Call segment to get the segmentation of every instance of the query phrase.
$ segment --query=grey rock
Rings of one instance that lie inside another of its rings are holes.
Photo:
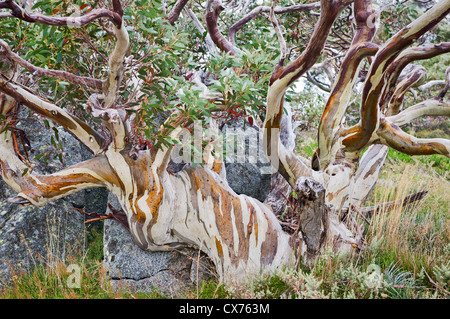
[[[85,230],[83,222],[84,218],[80,214],[69,209],[71,205],[63,200],[59,200],[40,208],[29,206],[19,207],[1,200],[0,205],[1,222],[0,233],[0,282],[10,282],[11,270],[18,272],[22,270],[29,271],[35,266],[42,263],[65,262],[67,257],[78,255],[82,252],[86,244],[84,236]],[[3,180],[0,187],[6,188]]]
[[[229,146],[225,146],[226,150],[225,165],[227,180],[230,187],[238,194],[244,194],[250,196],[263,202],[270,191],[271,173],[273,172],[262,147],[262,131],[256,126],[252,126],[246,121],[241,119],[224,126],[222,130],[225,136],[224,144]]]

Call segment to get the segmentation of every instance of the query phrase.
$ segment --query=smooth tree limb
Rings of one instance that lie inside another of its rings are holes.
[[[386,120],[398,126],[402,126],[408,124],[413,120],[420,117],[429,116],[450,116],[450,103],[446,102],[439,101],[438,99],[432,99],[423,101],[415,105],[411,106],[395,115],[386,117]]]
[[[167,19],[170,23],[170,24],[174,25],[176,21],[179,17],[182,11],[185,7],[189,0],[177,0],[177,1],[170,12],[169,13],[167,17]]]
[[[417,138],[401,130],[398,126],[386,119],[382,119],[376,134],[378,138],[375,138],[374,143],[378,143],[386,145],[408,155],[425,155],[438,154],[450,157],[450,140],[442,138]]]
[[[327,167],[329,163],[333,160],[337,150],[331,148],[338,145],[334,139],[341,127],[343,118],[351,97],[355,84],[358,79],[357,75],[359,71],[364,58],[375,55],[379,49],[377,45],[372,42],[376,32],[377,14],[376,8],[372,5],[371,1],[356,1],[354,5],[354,16],[356,23],[356,32],[351,45],[342,63],[340,71],[334,84],[320,122],[318,131],[318,138],[317,163],[315,169],[322,167]]]

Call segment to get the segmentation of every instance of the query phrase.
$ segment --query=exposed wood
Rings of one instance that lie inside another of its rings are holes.
[[[334,84],[320,121],[318,132],[318,145],[319,167],[325,168],[330,162],[334,161],[337,149],[331,149],[338,144],[335,140],[350,99],[355,84],[358,78],[357,75],[359,72],[361,63],[364,58],[374,55],[378,50],[378,46],[372,42],[376,32],[376,22],[368,24],[369,18],[376,15],[376,8],[372,6],[371,1],[363,0],[357,0],[354,4],[354,15],[356,23],[356,33],[349,49],[342,63],[340,71]]]
[[[413,43],[421,36],[432,28],[444,18],[445,18],[450,11],[450,1],[441,1],[434,6],[424,14],[394,35],[377,53],[372,63],[363,89],[360,114],[360,123],[343,133],[344,138],[342,142],[348,152],[362,149],[368,142],[379,125],[380,115],[378,102],[383,88],[385,84],[384,77],[385,72],[389,65],[399,54]]]
[[[348,205],[360,209],[368,198],[377,183],[379,175],[383,166],[389,150],[389,147],[379,144],[375,144],[370,146],[361,159],[357,170],[353,176],[353,188],[349,196]]]
[[[329,229],[328,222],[328,208],[325,199],[325,195],[326,191],[322,184],[310,178],[298,178],[295,191],[297,195],[297,214],[299,229],[301,232],[306,245],[306,255],[308,259],[312,259],[316,257],[320,249],[324,243],[327,237],[327,233]]]
[[[128,51],[129,43],[129,38],[128,31],[123,23],[119,28],[114,25],[114,30],[116,37],[116,43],[114,49],[111,54],[108,61],[108,77],[103,86],[103,90],[105,95],[105,107],[110,107],[114,105],[120,86],[123,76],[123,63],[126,55]]]

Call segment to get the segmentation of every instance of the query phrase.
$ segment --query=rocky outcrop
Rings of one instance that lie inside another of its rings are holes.
[[[263,137],[262,132],[257,126],[250,125],[247,121],[240,119],[225,125],[222,131],[225,137],[225,142],[229,145],[235,145],[234,149],[230,146],[225,158],[225,164],[227,180],[229,185],[236,193],[248,195],[261,201],[264,201],[270,191],[271,177],[271,168],[261,146]]]

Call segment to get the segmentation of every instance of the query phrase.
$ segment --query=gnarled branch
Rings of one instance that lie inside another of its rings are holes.
[[[341,125],[341,122],[347,108],[359,71],[362,60],[366,57],[374,55],[378,50],[378,46],[371,41],[376,33],[376,22],[371,20],[377,19],[376,9],[372,5],[371,1],[363,0],[357,0],[354,4],[354,15],[356,23],[356,32],[351,45],[343,61],[338,75],[326,105],[319,124],[318,137],[318,148],[319,162],[321,167],[325,167],[332,159],[332,149],[336,135]]]
[[[425,47],[414,47],[408,48],[399,54],[397,58],[390,64],[385,73],[385,85],[381,94],[379,104],[382,111],[385,111],[387,108],[386,104],[391,98],[394,92],[398,79],[403,71],[407,65],[414,61],[426,59],[429,59],[438,55],[450,52],[450,42],[444,42],[439,44],[431,46]]]
[[[108,66],[109,67],[107,80],[102,85],[106,107],[110,107],[114,104],[116,97],[123,75],[123,64],[125,56],[128,50],[129,42],[129,36],[122,19],[123,13],[123,9],[120,0],[113,0],[113,11],[105,9],[95,9],[84,15],[79,17],[52,17],[40,14],[27,12],[12,0],[0,2],[0,8],[10,9],[13,17],[29,22],[57,26],[82,27],[97,19],[106,18],[110,20],[113,24],[113,31],[117,41],[113,51],[109,57]]]
[[[387,115],[393,115],[399,113],[406,93],[413,87],[417,86],[421,84],[425,81],[427,76],[426,69],[421,66],[413,66],[411,71],[407,74],[399,81],[395,87],[389,101],[386,103],[384,114]]]
[[[378,137],[373,143],[377,143],[387,145],[403,153],[410,155],[424,155],[439,154],[450,157],[450,140],[439,138],[417,138],[401,130],[398,126],[386,119],[381,119],[379,127],[376,133]]]
[[[36,13],[27,12],[13,0],[7,0],[0,3],[0,9],[11,9],[11,16],[28,22],[44,24],[46,25],[61,26],[82,27],[97,19],[106,18],[110,20],[119,29],[122,25],[122,16],[117,12],[105,9],[95,9],[82,16],[76,17],[62,17],[48,16]],[[117,7],[118,1],[113,1]]]
[[[126,144],[126,139],[129,133],[129,132],[125,124],[126,116],[126,111],[122,109],[105,108],[101,106],[97,94],[94,94],[89,97],[88,101],[88,105],[91,110],[92,116],[101,119],[107,128],[111,135],[112,141],[112,145],[115,151],[119,151],[125,148]]]
[[[291,84],[313,66],[319,57],[331,28],[341,9],[353,1],[321,1],[321,14],[309,43],[305,50],[297,59],[285,66],[284,65],[284,60],[280,60],[274,70],[270,79],[267,100],[266,116],[264,126],[263,144],[267,156],[273,167],[277,169],[290,184],[294,188],[296,180],[301,176],[310,176],[315,173],[303,163],[301,159],[291,152],[286,149],[279,140],[279,135],[281,119],[283,112],[283,100],[285,92]]]
[[[217,22],[220,12],[224,10],[224,8],[219,1],[215,0],[208,0],[206,8],[206,26],[209,34],[212,40],[221,51],[229,53],[234,56],[239,50],[225,37],[223,35],[218,28]]]
[[[377,53],[371,66],[363,89],[360,113],[360,123],[346,131],[342,143],[346,150],[350,152],[360,150],[365,146],[372,136],[380,122],[379,99],[385,84],[384,77],[389,64],[404,50],[420,37],[432,28],[450,13],[450,1],[441,1],[424,14],[394,35]]]
[[[65,128],[70,133],[87,147],[92,153],[97,154],[103,150],[105,142],[103,138],[92,128],[78,118],[59,107],[41,98],[25,89],[21,86],[6,79],[0,76],[0,91],[3,92],[29,108],[35,113],[40,114],[54,121]]]
[[[4,55],[33,74],[39,77],[50,77],[59,79],[67,81],[71,83],[90,87],[99,90],[102,88],[102,81],[100,80],[87,77],[79,76],[69,72],[65,71],[45,69],[33,65],[27,61],[23,59],[18,55],[12,51],[8,44],[4,41],[0,39],[0,47],[4,48],[0,53],[0,55]]]
[[[247,23],[253,19],[257,16],[262,13],[270,13],[272,7],[266,6],[258,6],[251,11],[237,22],[231,26],[228,32],[228,40],[236,47],[235,39],[236,33]],[[309,4],[299,4],[288,7],[275,7],[273,11],[275,15],[276,14],[281,14],[290,12],[303,11],[310,11],[313,9],[320,7],[320,2],[316,2]]]
[[[36,175],[32,173],[22,171],[12,168],[10,161],[14,156],[4,156],[2,153],[2,158],[6,161],[0,160],[1,168],[1,173],[5,181],[14,189],[18,192],[17,197],[10,199],[11,202],[23,204],[31,204],[37,206],[42,206],[47,203],[74,193],[84,189],[96,187],[119,187],[120,184],[111,169],[105,156],[98,156],[84,162],[82,162],[53,174],[47,175]],[[0,146],[3,152],[5,148]]]

